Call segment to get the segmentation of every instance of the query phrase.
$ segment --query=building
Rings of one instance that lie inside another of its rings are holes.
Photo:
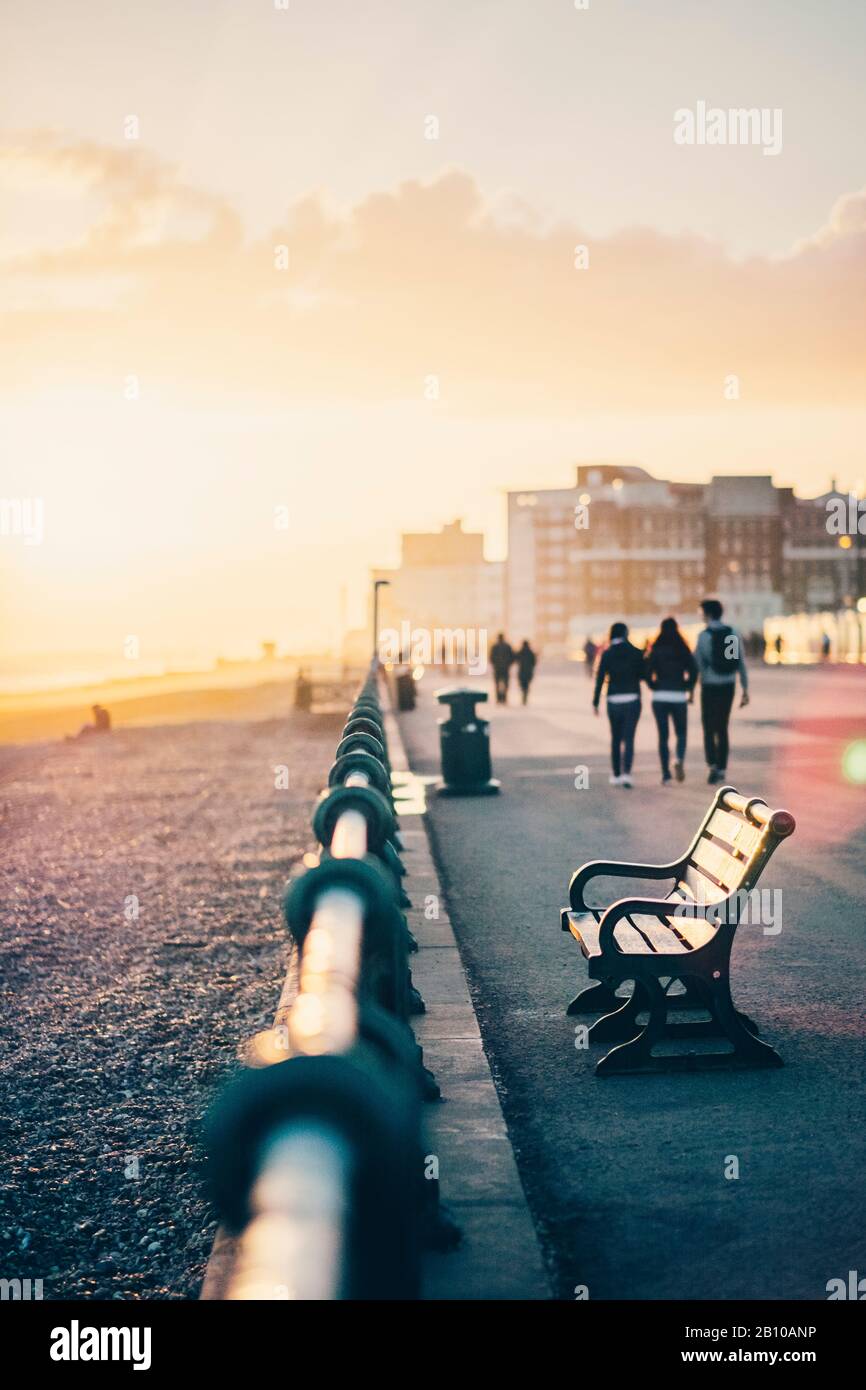
[[[420,631],[426,633],[461,631],[474,634],[472,641],[477,643],[477,634],[496,632],[502,626],[504,603],[504,563],[484,560],[483,534],[464,532],[460,519],[434,533],[404,533],[401,539],[401,563],[397,569],[377,569],[372,572],[371,580],[387,580],[388,586],[380,589],[379,612],[380,631]]]
[[[686,623],[696,621],[701,598],[711,594],[721,600],[732,623],[747,633],[761,631],[766,620],[782,613],[854,605],[866,590],[866,535],[838,536],[828,528],[828,504],[837,492],[813,499],[796,498],[791,488],[776,488],[769,476],[716,476],[706,485],[659,480],[637,465],[602,462],[578,466],[574,488],[508,493],[508,557],[506,579],[506,627],[511,634],[528,637],[549,655],[577,655],[587,635],[601,636],[617,618],[637,629],[655,629],[660,618],[671,612]]]

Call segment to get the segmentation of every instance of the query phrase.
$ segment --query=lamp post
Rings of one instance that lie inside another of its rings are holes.
[[[374,580],[373,591],[373,655],[377,665],[379,661],[378,654],[379,616],[379,592],[380,588],[390,586],[390,581],[382,579]]]

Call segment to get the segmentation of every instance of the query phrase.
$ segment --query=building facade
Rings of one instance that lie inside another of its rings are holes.
[[[716,476],[707,484],[686,484],[657,479],[636,465],[603,462],[580,465],[573,488],[509,492],[505,620],[511,638],[527,637],[551,655],[578,655],[586,636],[602,637],[611,623],[621,618],[637,629],[652,629],[670,612],[686,623],[696,621],[701,598],[712,595],[724,602],[727,617],[745,633],[760,632],[766,620],[783,613],[855,606],[866,590],[866,534],[837,534],[828,526],[829,508],[838,492],[803,500],[765,476]]]
[[[372,572],[372,580],[386,580],[388,586],[380,589],[379,612],[379,631],[439,633],[459,631],[472,634],[473,650],[478,650],[479,634],[484,634],[483,641],[494,640],[503,623],[504,601],[504,563],[485,560],[483,550],[483,534],[463,531],[461,520],[445,525],[439,533],[403,533],[400,566],[394,569],[377,569]]]

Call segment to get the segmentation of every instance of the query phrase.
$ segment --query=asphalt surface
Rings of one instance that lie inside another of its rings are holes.
[[[591,717],[589,684],[581,670],[538,674],[529,708],[485,706],[501,796],[468,800],[430,797],[428,816],[451,916],[522,1179],[558,1298],[616,1299],[825,1299],[827,1281],[866,1267],[862,1218],[866,1189],[863,1159],[866,788],[843,777],[844,750],[866,734],[866,671],[775,668],[753,672],[751,706],[735,714],[728,778],[739,790],[793,811],[798,829],[771,860],[760,886],[781,890],[781,932],[740,926],[731,963],[733,996],[785,1059],[782,1070],[695,1072],[597,1078],[592,1070],[604,1047],[578,1051],[566,1004],[586,977],[580,950],[558,925],[570,875],[583,862],[600,856],[664,862],[686,847],[712,794],[702,762],[697,709],[692,710],[686,784],[660,787],[653,719],[647,700],[639,729],[633,791],[609,787],[605,720]],[[418,708],[400,718],[413,769],[431,776],[439,771],[435,672],[422,681]],[[589,787],[575,789],[577,767],[588,769]]]

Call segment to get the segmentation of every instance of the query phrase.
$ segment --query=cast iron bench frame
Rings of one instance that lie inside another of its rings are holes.
[[[777,1050],[759,1038],[757,1026],[734,1006],[730,990],[730,955],[745,895],[750,894],[777,845],[795,831],[795,820],[787,810],[771,810],[762,798],[745,798],[731,786],[720,787],[686,853],[672,863],[655,865],[599,860],[586,863],[571,877],[568,908],[561,910],[561,928],[572,933],[587,961],[589,978],[598,982],[580,993],[567,1008],[568,1015],[603,1014],[587,1031],[590,1042],[619,1042],[596,1066],[596,1074],[669,1070],[707,1066],[774,1067],[783,1065]],[[674,881],[675,886],[665,898],[626,898],[592,909],[583,898],[588,883],[598,875]],[[663,1037],[685,1038],[719,1036],[729,1039],[733,1051],[654,1056],[651,1049]],[[707,1020],[674,1021],[669,1013],[697,1009],[709,1012]],[[635,988],[628,998],[617,995],[617,987],[631,979]],[[671,995],[671,987],[679,980],[683,990]],[[649,1016],[642,1028],[637,1017],[646,1011]]]

